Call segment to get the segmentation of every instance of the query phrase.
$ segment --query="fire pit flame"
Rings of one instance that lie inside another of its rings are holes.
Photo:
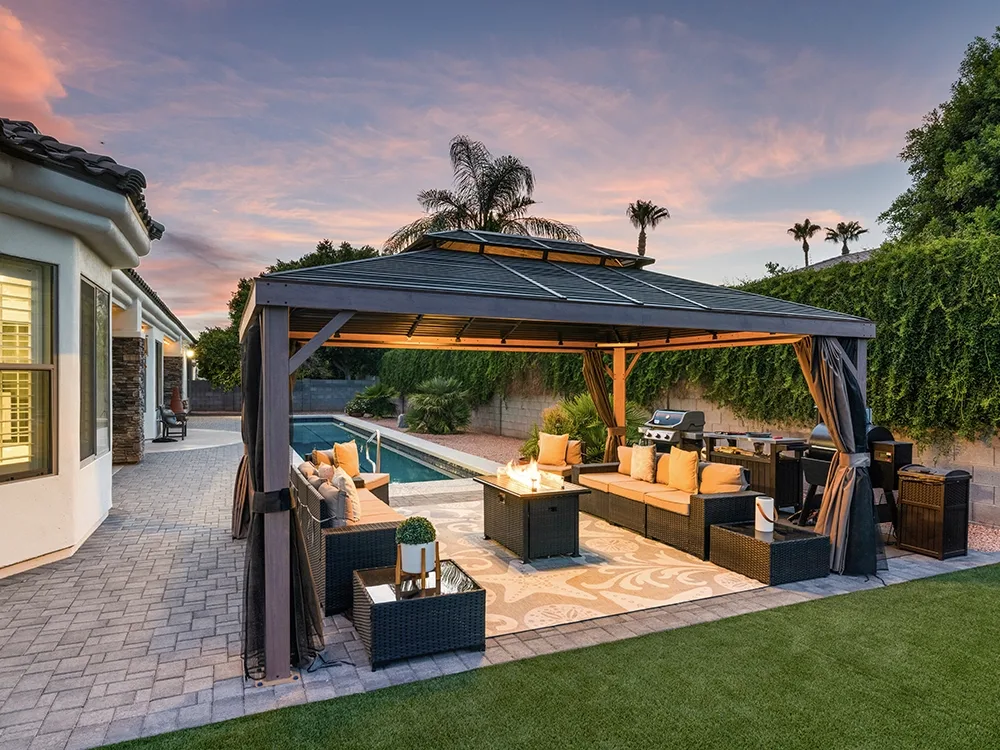
[[[505,475],[512,481],[522,485],[534,492],[544,489],[562,489],[564,485],[564,478],[560,475],[540,470],[536,460],[532,459],[528,464],[516,464],[513,460],[505,466],[498,469],[498,477]]]

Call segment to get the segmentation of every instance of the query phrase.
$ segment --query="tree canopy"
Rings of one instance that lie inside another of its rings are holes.
[[[494,157],[484,144],[461,134],[452,139],[449,150],[454,176],[454,189],[429,189],[418,193],[418,202],[425,211],[425,215],[395,231],[386,241],[385,246],[390,251],[401,250],[425,233],[453,229],[475,229],[512,234],[535,235],[567,240],[581,240],[582,236],[574,226],[552,219],[528,215],[528,211],[534,204],[534,176],[530,168],[514,155]]]
[[[959,78],[951,87],[951,98],[926,115],[921,126],[908,132],[901,159],[909,163],[912,185],[879,217],[892,237],[907,240],[919,237],[947,236],[966,229],[980,230],[994,233],[1000,231],[1000,26],[990,38],[977,37],[968,47],[959,69]]]

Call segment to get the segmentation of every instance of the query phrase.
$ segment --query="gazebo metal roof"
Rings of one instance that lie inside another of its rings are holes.
[[[306,342],[329,323],[333,312],[345,312],[328,345],[404,348],[496,349],[518,351],[576,351],[624,344],[636,351],[646,351],[789,342],[810,334],[873,338],[874,323],[854,316],[645,270],[651,259],[580,243],[461,230],[426,235],[400,254],[268,274],[255,279],[253,304],[289,307],[290,338]]]

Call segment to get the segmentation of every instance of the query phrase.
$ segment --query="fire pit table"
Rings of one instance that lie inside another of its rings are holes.
[[[474,477],[484,488],[484,535],[486,539],[493,539],[512,551],[526,563],[532,559],[560,555],[579,555],[579,495],[590,493],[587,488],[565,482],[562,488],[543,487],[534,490],[505,476],[489,476]]]

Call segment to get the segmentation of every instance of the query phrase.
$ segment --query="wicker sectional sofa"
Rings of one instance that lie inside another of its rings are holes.
[[[353,595],[353,571],[395,565],[396,559],[395,530],[404,517],[366,489],[360,487],[361,517],[359,522],[332,519],[338,514],[310,483],[294,464],[290,468],[290,485],[296,498],[296,511],[305,536],[307,548],[321,606],[326,615],[342,613],[350,608]]]
[[[709,559],[710,527],[714,524],[753,520],[755,499],[760,494],[752,491],[738,491],[719,494],[687,494],[657,482],[643,482],[618,472],[619,463],[586,464],[573,467],[572,482],[590,488],[590,494],[581,496],[579,510],[682,550],[702,559]],[[707,464],[701,463],[699,473]]]

